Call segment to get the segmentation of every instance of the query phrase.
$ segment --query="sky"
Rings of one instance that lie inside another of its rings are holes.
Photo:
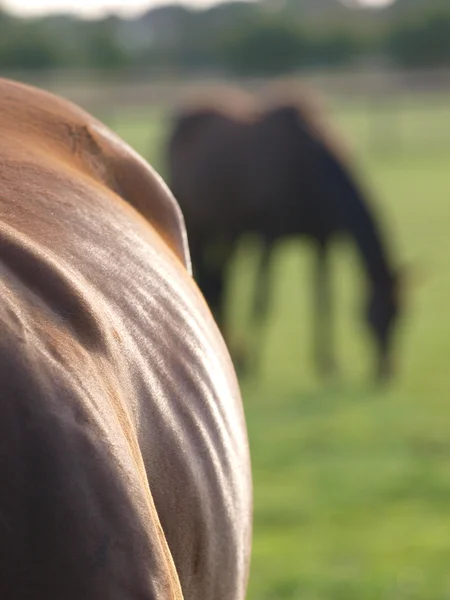
[[[6,8],[17,14],[36,15],[51,12],[72,12],[86,16],[98,16],[112,11],[117,12],[125,16],[130,15],[137,14],[153,6],[164,4],[169,2],[162,0],[4,0],[0,3]],[[214,4],[214,0],[184,0],[184,3],[199,7]],[[379,6],[389,4],[392,0],[360,0],[360,2],[368,5]]]

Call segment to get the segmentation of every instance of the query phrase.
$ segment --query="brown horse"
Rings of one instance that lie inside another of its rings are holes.
[[[288,236],[307,236],[317,250],[315,282],[315,357],[320,373],[327,374],[334,368],[331,334],[328,255],[331,242],[339,234],[346,234],[353,240],[360,254],[367,278],[367,294],[366,317],[378,352],[377,375],[385,379],[392,371],[392,354],[393,338],[399,310],[399,272],[393,263],[387,243],[374,212],[357,182],[347,159],[333,136],[300,94],[295,101],[290,99],[266,108],[252,109],[242,103],[236,106],[245,108],[239,111],[230,99],[228,105],[221,97],[220,102],[188,107],[176,115],[168,147],[169,184],[183,211],[189,236],[195,276],[219,324],[223,330],[223,302],[225,286],[225,269],[241,236],[249,231],[258,234],[263,243],[253,317],[260,322],[266,314],[269,300],[270,261],[277,241]]]
[[[49,94],[10,81],[0,80],[0,474],[0,599],[5,600],[200,600],[243,600],[247,582],[251,529],[251,476],[246,431],[239,390],[228,353],[210,313],[191,276],[184,224],[178,207],[166,186],[148,165],[110,131],[80,109]]]

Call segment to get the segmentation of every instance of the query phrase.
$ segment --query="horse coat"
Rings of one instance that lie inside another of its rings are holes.
[[[242,600],[245,594],[250,550],[252,493],[247,436],[239,389],[226,347],[204,301],[192,279],[184,223],[178,207],[167,187],[147,164],[109,130],[77,107],[50,94],[10,81],[0,79],[0,599],[5,600],[213,600]]]

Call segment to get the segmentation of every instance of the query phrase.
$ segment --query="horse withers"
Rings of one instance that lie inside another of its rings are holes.
[[[343,233],[352,239],[360,255],[367,282],[366,320],[377,351],[376,377],[384,380],[392,374],[394,337],[401,308],[401,275],[392,258],[389,245],[373,206],[368,202],[338,141],[304,95],[281,99],[276,103],[237,110],[230,93],[228,105],[220,98],[184,108],[176,114],[167,149],[169,184],[183,211],[188,232],[195,276],[226,338],[232,339],[224,324],[224,300],[227,266],[241,237],[247,233],[258,234],[262,244],[253,309],[253,323],[263,323],[270,300],[270,265],[276,244],[285,237],[306,236],[316,248],[315,289],[315,362],[320,373],[328,376],[335,368],[332,334],[328,255],[333,240]]]
[[[192,279],[184,224],[179,208],[165,184],[145,162],[103,125],[70,103],[39,90],[0,79],[0,476],[0,599],[5,600],[183,600],[243,600],[247,583],[251,530],[251,477],[246,429],[237,380],[226,348],[204,300]]]

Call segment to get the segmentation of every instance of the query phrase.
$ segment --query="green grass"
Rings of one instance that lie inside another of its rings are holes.
[[[334,257],[334,279],[338,317],[337,346],[343,378],[332,386],[322,386],[312,374],[310,350],[310,251],[302,242],[282,245],[277,258],[273,306],[263,348],[263,369],[259,381],[243,381],[242,386],[252,451],[255,503],[253,561],[248,599],[253,600],[361,600],[402,599],[443,600],[450,597],[450,141],[442,133],[450,130],[450,111],[440,108],[438,113],[411,106],[390,122],[395,123],[394,143],[388,144],[384,154],[369,144],[371,132],[379,130],[363,106],[337,108],[335,116],[357,148],[359,164],[380,205],[402,259],[418,264],[419,274],[406,286],[407,312],[399,345],[399,377],[391,388],[381,393],[370,384],[371,354],[360,317],[361,277],[352,247],[337,247]],[[111,124],[159,169],[164,170],[160,146],[167,128],[161,113],[124,115]],[[243,247],[232,271],[233,282],[229,316],[240,331],[245,324],[254,255],[250,242]],[[401,130],[401,144],[395,136]],[[386,122],[378,116],[379,127]]]

